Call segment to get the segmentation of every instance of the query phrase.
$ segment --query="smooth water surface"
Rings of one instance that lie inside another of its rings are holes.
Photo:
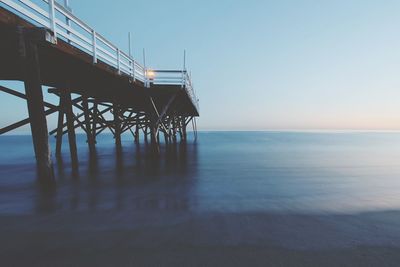
[[[78,145],[80,165],[79,175],[72,175],[66,140],[64,140],[62,159],[54,159],[54,167],[57,178],[57,189],[53,192],[43,192],[37,182],[31,136],[0,136],[0,214],[17,214],[54,213],[66,211],[139,211],[175,211],[192,213],[215,212],[245,213],[250,212],[319,213],[355,213],[359,212],[400,209],[400,133],[347,133],[253,132],[200,132],[198,141],[189,140],[187,144],[168,147],[161,145],[161,158],[150,157],[145,144],[136,147],[130,136],[124,136],[122,154],[116,153],[112,135],[101,135],[98,140],[96,156],[89,157],[84,136],[78,134]],[[56,147],[52,137],[51,146]]]

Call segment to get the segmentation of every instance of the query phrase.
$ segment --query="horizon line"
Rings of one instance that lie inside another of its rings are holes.
[[[239,129],[210,129],[198,130],[198,132],[204,132],[202,133],[213,132],[261,132],[280,133],[278,132],[299,133],[400,133],[400,129],[321,129],[315,128],[317,129],[269,129],[265,130],[261,129],[251,129],[247,130]],[[16,133],[7,133],[0,136],[31,136],[30,132],[18,132]],[[77,135],[84,135],[87,133],[82,132],[78,132]],[[107,135],[113,133],[102,133],[99,135]],[[188,130],[187,133],[192,133],[192,130]],[[127,135],[130,133],[125,133],[122,135]],[[50,134],[49,137],[53,137]]]

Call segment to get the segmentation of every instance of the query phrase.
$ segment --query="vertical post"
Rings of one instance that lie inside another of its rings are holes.
[[[131,39],[131,34],[129,31],[128,35],[129,45],[129,63],[131,67],[132,74],[131,75],[133,79],[134,82],[135,80],[135,62],[132,56],[132,52]]]
[[[25,89],[32,136],[39,178],[43,183],[54,183],[55,181],[53,167],[52,165],[51,152],[48,139],[48,131],[42,90],[41,81],[39,58],[37,45],[33,42],[27,39],[25,43],[26,55],[26,65]]]
[[[184,88],[186,84],[186,50],[184,50],[183,61],[182,79],[182,88]]]
[[[76,142],[76,137],[74,123],[74,116],[72,106],[71,93],[67,90],[63,90],[62,95],[64,98],[64,104],[66,116],[67,124],[68,137],[70,152],[72,166],[74,170],[77,170],[78,166],[78,158]]]
[[[136,60],[132,59],[132,73],[133,81],[136,81],[135,70],[135,61]]]
[[[153,121],[151,121],[150,124],[151,124],[150,127],[151,143],[153,145],[155,145],[157,142],[157,133],[156,128]]]
[[[182,117],[182,133],[183,141],[186,142],[187,138],[186,123],[186,119],[183,115]]]
[[[97,132],[97,127],[98,105],[97,101],[94,98],[93,109],[93,113],[92,111],[93,116],[92,121],[92,137],[94,144],[96,144]]]
[[[194,136],[195,142],[197,139],[197,130],[196,117],[193,117],[192,123],[193,127]]]
[[[146,62],[146,58],[145,49],[143,49],[143,64],[144,80],[144,86],[147,87],[148,87],[147,74]]]
[[[87,142],[89,147],[89,151],[92,153],[95,149],[95,145],[93,140],[93,136],[91,126],[89,111],[88,100],[87,96],[83,96],[82,99],[82,104],[84,113],[85,125],[87,138]]]
[[[69,0],[64,0],[64,6],[68,11],[72,12],[72,11],[69,5]],[[71,26],[71,22],[69,18],[67,16],[65,20],[66,21],[66,25],[70,27]],[[67,29],[67,33],[68,37],[70,35],[70,31],[68,30]],[[71,43],[71,41],[69,40],[66,41],[69,43]]]
[[[168,119],[167,123],[168,125],[168,135],[167,140],[168,138],[168,143],[171,143],[172,141],[172,126],[171,121],[173,117],[171,116],[169,116]]]
[[[183,70],[186,71],[186,50],[184,50],[183,66]]]
[[[97,62],[97,48],[96,33],[94,29],[92,29],[92,40],[93,52],[92,50],[93,58],[93,64],[96,64]]]
[[[54,35],[54,39],[57,40],[56,24],[55,7],[55,0],[50,0],[48,1],[49,5],[49,12],[50,28],[52,31]]]
[[[132,58],[131,47],[131,34],[129,31],[128,35],[128,39],[129,51],[129,57]]]
[[[160,151],[159,150],[159,137],[157,125],[157,119],[154,117],[153,116],[150,120],[150,126],[151,144],[151,148],[153,155],[154,156],[158,156]]]
[[[184,138],[183,137],[183,133],[182,129],[183,131],[182,125],[183,127],[182,122],[182,118],[180,115],[177,119],[178,127],[178,129],[180,137],[180,141],[182,142]]]
[[[118,47],[117,49],[117,64],[118,74],[122,73],[121,72],[120,59],[120,51]]]
[[[147,145],[148,141],[148,124],[147,126],[146,124],[144,132],[145,138],[145,142]],[[147,122],[145,123],[147,124]]]
[[[64,0],[64,7],[70,11],[71,11],[70,5],[69,4],[69,0]]]
[[[166,131],[164,131],[164,139],[166,146],[169,142],[168,137],[169,139],[168,135],[168,132]]]
[[[120,108],[118,104],[114,103],[113,106],[114,121],[115,135],[115,142],[117,149],[120,149],[122,147],[121,140],[121,129],[120,112]]]
[[[175,143],[177,142],[176,129],[176,118],[174,114],[172,121],[172,126],[173,136],[172,134],[173,142]]]
[[[186,83],[185,71],[183,69],[182,74],[182,80],[181,87],[184,88]]]
[[[138,144],[139,142],[139,136],[140,130],[139,132],[140,126],[140,117],[137,113],[136,123],[135,134],[135,143]]]
[[[64,102],[62,96],[60,95],[59,103],[58,122],[57,128],[56,143],[56,156],[59,157],[61,156],[62,141],[63,133],[64,113]]]

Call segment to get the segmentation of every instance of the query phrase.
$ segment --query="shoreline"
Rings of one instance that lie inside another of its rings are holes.
[[[104,266],[133,266],[138,263],[142,266],[174,266],[178,265],[195,266],[217,266],[223,264],[231,266],[242,266],[246,263],[252,266],[272,265],[297,266],[395,266],[400,260],[400,211],[377,212],[352,215],[312,214],[276,214],[264,213],[244,214],[217,213],[197,214],[186,212],[165,212],[161,211],[128,213],[127,212],[76,212],[19,216],[0,216],[0,234],[2,238],[0,245],[0,257],[4,265],[57,266],[85,266],[89,265]]]

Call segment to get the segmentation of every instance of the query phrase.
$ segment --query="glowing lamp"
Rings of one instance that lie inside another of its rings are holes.
[[[155,75],[155,72],[151,70],[147,70],[146,74],[149,79],[154,79]]]

